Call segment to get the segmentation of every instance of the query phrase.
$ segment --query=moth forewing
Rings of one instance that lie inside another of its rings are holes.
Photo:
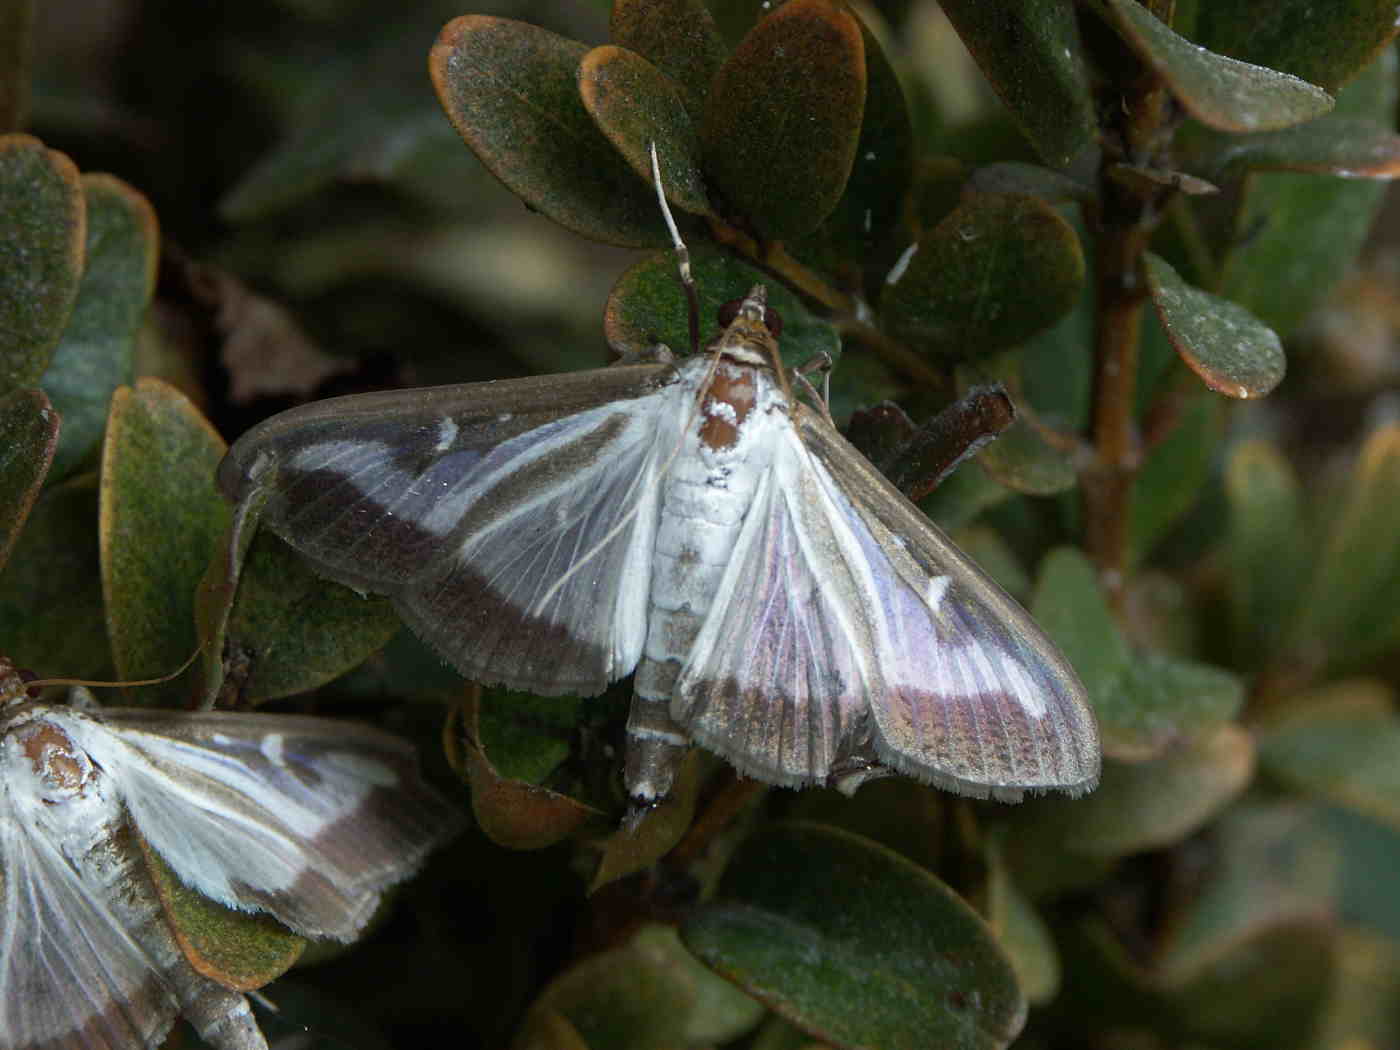
[[[390,596],[406,621],[469,678],[545,694],[597,694],[611,681],[636,671],[627,761],[628,794],[643,807],[666,796],[680,755],[696,739],[754,777],[789,786],[855,780],[883,765],[960,793],[1011,799],[1028,789],[1089,790],[1098,775],[1097,729],[1074,673],[1030,619],[814,412],[795,401],[769,325],[761,284],[743,300],[706,353],[671,365],[627,366],[586,373],[338,399],[283,413],[240,438],[219,470],[222,489],[237,500],[255,483],[269,487],[264,521],[330,578]]]
[[[158,1045],[175,1017],[184,1014],[216,1050],[266,1050],[243,995],[199,972],[181,952],[134,836],[143,838],[182,883],[239,911],[266,911],[301,935],[349,940],[362,929],[384,889],[410,875],[430,848],[456,829],[460,816],[418,778],[410,748],[384,733],[317,719],[264,715],[113,710],[88,712],[13,696],[0,709],[0,865],[3,869],[5,921],[0,927],[0,1048],[102,1047],[108,1050],[145,1050]]]
[[[803,443],[845,497],[849,515],[871,559],[885,562],[884,583],[902,597],[918,637],[883,631],[880,660],[886,687],[871,698],[875,750],[881,761],[899,771],[963,793],[1017,800],[1023,790],[1059,789],[1075,795],[1094,789],[1101,763],[1097,725],[1083,687],[1071,666],[1030,616],[820,416],[799,405],[797,420]],[[900,619],[893,599],[877,594],[889,625]]]
[[[261,519],[328,577],[358,589],[389,595],[405,621],[471,679],[545,694],[596,694],[635,665],[644,625],[642,621],[654,524],[646,514],[663,456],[664,430],[675,411],[674,369],[661,365],[632,365],[578,374],[349,397],[309,405],[270,419],[238,439],[219,469],[219,486],[234,500],[244,499],[255,484],[270,491]],[[577,569],[573,556],[588,550],[588,564]]]

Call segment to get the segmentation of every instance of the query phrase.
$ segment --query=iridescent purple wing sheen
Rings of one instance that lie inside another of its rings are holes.
[[[682,392],[667,367],[646,365],[575,374],[333,399],[277,416],[240,438],[219,470],[220,486],[236,501],[262,483],[269,497],[261,519],[325,575],[354,587],[390,596],[403,618],[468,678],[541,693],[594,695],[635,667],[644,638],[652,543],[656,527],[658,482]]]
[[[882,764],[931,784],[973,796],[1016,800],[1027,790],[1060,789],[1076,795],[1093,788],[1099,773],[1098,731],[1077,677],[1033,621],[826,423],[800,407],[795,428],[784,430],[764,490],[768,520],[747,527],[677,688],[672,715],[698,739],[756,775],[785,785],[825,781],[851,756],[872,756]]]

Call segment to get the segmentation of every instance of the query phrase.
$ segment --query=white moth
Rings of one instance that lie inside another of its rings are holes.
[[[412,749],[394,737],[360,726],[307,717],[140,709],[82,709],[30,700],[9,662],[0,661],[0,872],[4,919],[0,924],[0,1049],[13,1050],[145,1050],[159,1046],[177,1016],[184,1015],[215,1050],[267,1050],[244,995],[195,970],[169,926],[135,835],[141,836],[187,887],[234,910],[266,912],[302,936],[350,941],[363,929],[385,889],[407,877],[460,820],[454,810],[419,779]]]
[[[841,783],[889,768],[961,794],[1015,800],[1026,790],[1088,791],[1098,782],[1100,758],[1096,724],[1076,674],[1032,620],[846,441],[825,416],[793,398],[759,284],[748,293],[706,353],[674,363],[621,365],[591,372],[337,398],[284,412],[242,435],[219,468],[219,486],[237,503],[265,495],[261,520],[332,580],[389,596],[407,623],[470,679],[548,695],[601,693],[610,682],[636,672],[626,779],[634,803],[645,807],[667,795],[678,759],[692,740],[725,757],[743,773],[780,786]]]

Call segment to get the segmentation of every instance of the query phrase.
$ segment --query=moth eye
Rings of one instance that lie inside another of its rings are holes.
[[[764,318],[764,323],[770,333],[775,338],[780,337],[783,327],[783,321],[781,315],[773,308],[765,307]]]
[[[743,301],[741,297],[724,302],[718,309],[717,313],[719,325],[723,328],[727,328],[736,318]]]

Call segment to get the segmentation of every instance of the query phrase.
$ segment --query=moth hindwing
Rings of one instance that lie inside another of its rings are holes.
[[[304,937],[350,940],[361,931],[387,888],[405,878],[460,822],[454,810],[419,779],[412,750],[396,738],[367,728],[299,716],[79,708],[30,700],[7,662],[0,663],[0,794],[0,847],[5,921],[0,926],[0,1047],[4,1050],[145,1050],[159,1046],[177,1015],[186,1017],[215,1050],[267,1050],[237,980],[215,980],[168,923],[155,879],[169,873],[185,888],[237,911],[265,913]],[[142,850],[159,859],[155,876]]]
[[[263,521],[331,579],[389,596],[407,623],[470,679],[545,694],[599,694],[609,682],[636,672],[627,769],[628,791],[642,805],[666,795],[678,755],[696,741],[753,777],[788,787],[833,782],[891,769],[960,793],[1016,800],[1025,790],[1089,791],[1098,779],[1097,727],[1076,674],[1031,619],[848,444],[826,417],[794,399],[765,319],[765,289],[752,289],[708,349],[672,365],[635,365],[575,374],[339,398],[284,412],[238,439],[219,469],[219,485],[235,501],[264,493]]]

